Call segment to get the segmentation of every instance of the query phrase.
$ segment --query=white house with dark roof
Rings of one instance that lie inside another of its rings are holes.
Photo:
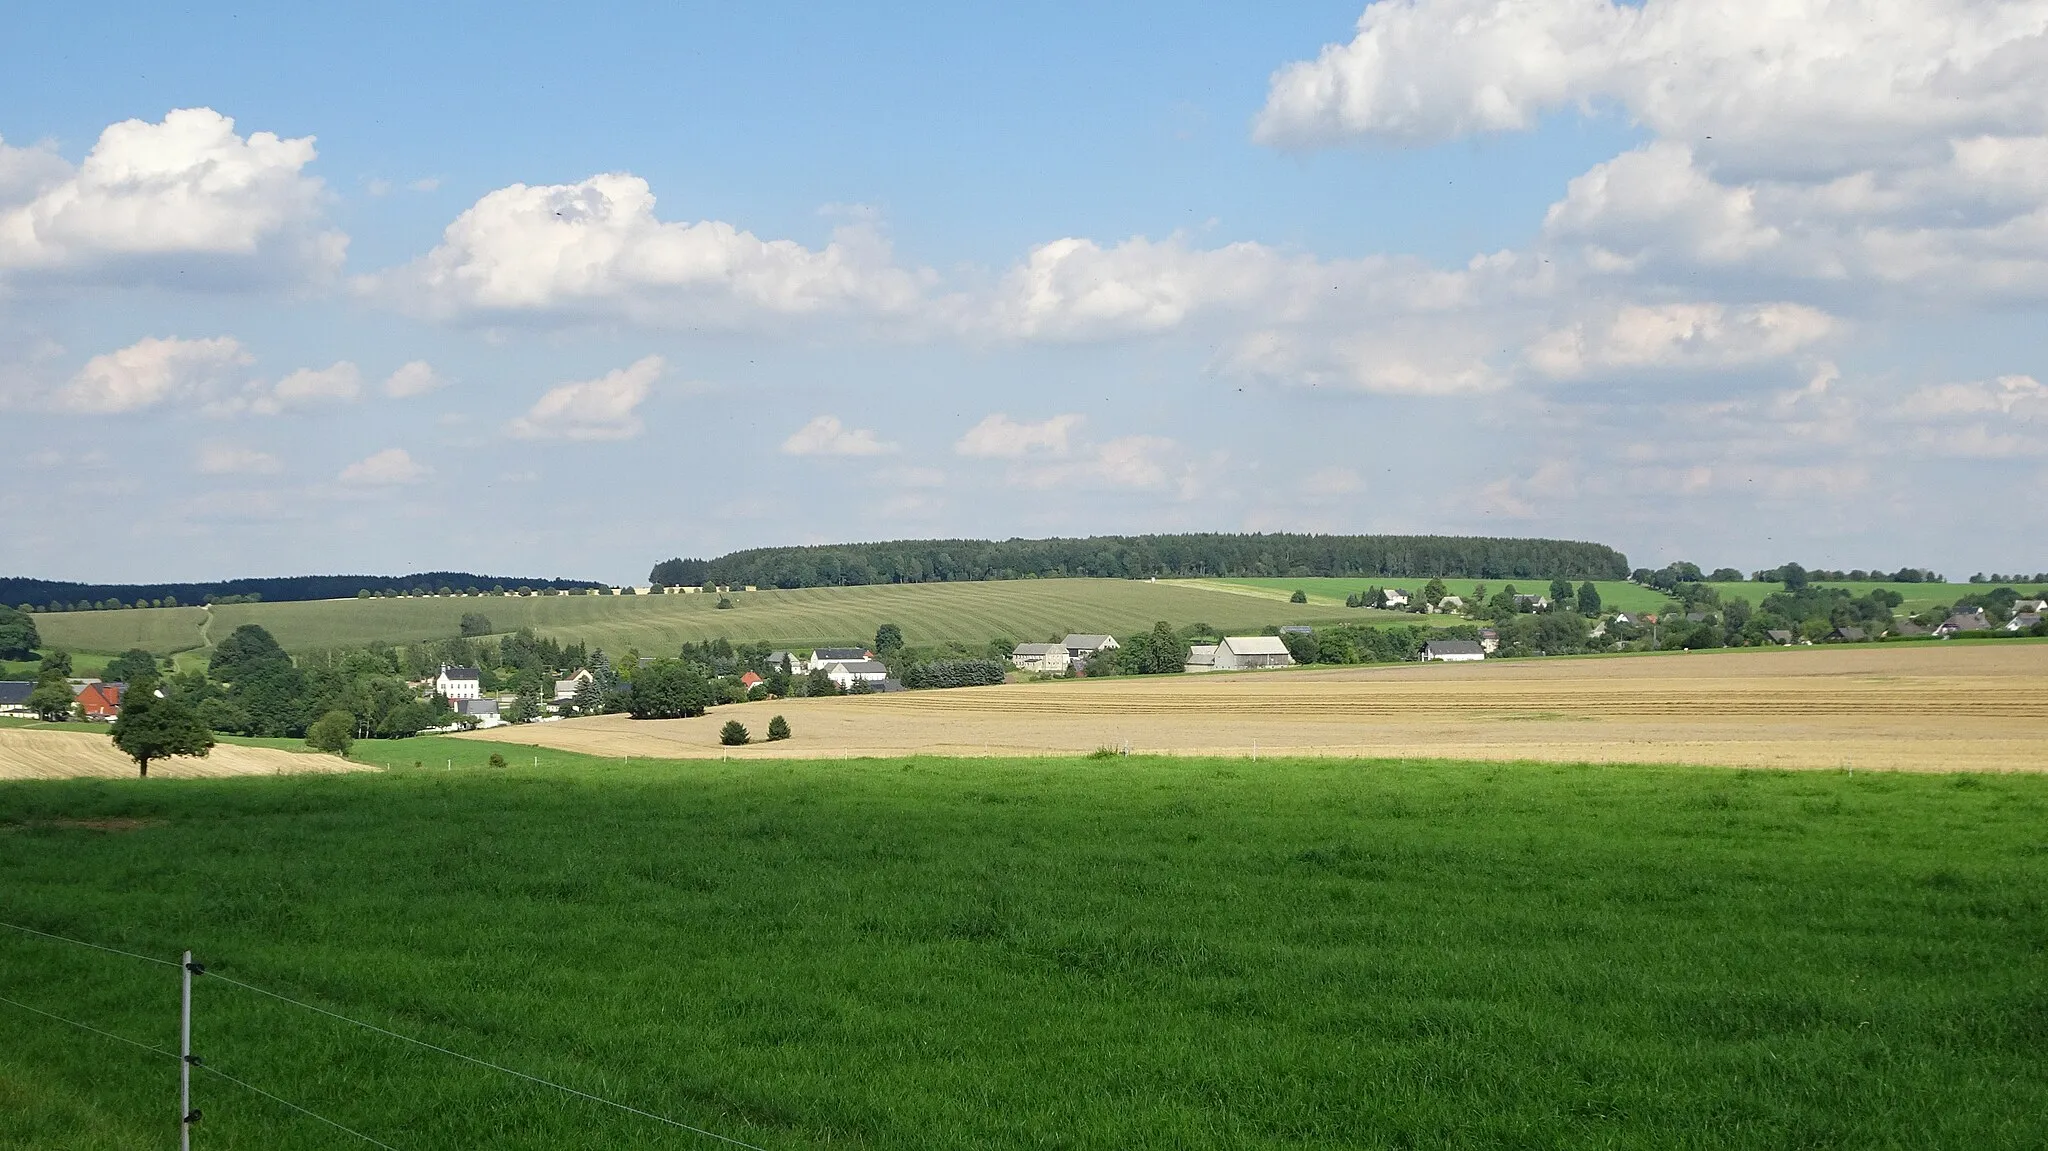
[[[26,703],[36,687],[35,681],[0,681],[0,714],[13,715],[24,715],[31,714]]]
[[[1213,670],[1223,671],[1238,670],[1258,670],[1294,666],[1294,661],[1284,642],[1277,636],[1225,637],[1216,647],[1213,656]]]
[[[1065,636],[1062,645],[1067,651],[1071,661],[1084,662],[1089,658],[1103,651],[1119,649],[1119,645],[1113,636],[1102,634],[1086,634],[1076,633]]]
[[[2043,618],[2042,614],[2029,612],[2015,615],[2005,626],[2005,630],[2009,632],[2018,632],[2028,630],[2040,624]]]
[[[832,661],[824,665],[827,677],[842,690],[851,691],[855,682],[864,682],[871,687],[880,685],[887,677],[887,667],[877,660],[854,660]]]
[[[1426,662],[1467,662],[1482,661],[1486,654],[1480,643],[1472,640],[1442,639],[1429,641],[1424,645],[1420,658]]]
[[[1938,637],[1946,638],[1961,633],[1988,630],[1990,625],[1980,609],[1975,612],[1953,614],[1934,629],[1934,634]]]
[[[858,662],[872,660],[872,653],[860,648],[818,648],[811,654],[806,670],[812,670],[836,663]]]
[[[1047,674],[1062,674],[1070,669],[1071,657],[1067,648],[1060,643],[1019,643],[1013,650],[1010,657],[1013,665],[1022,671]]]
[[[434,692],[452,701],[471,700],[479,698],[481,693],[481,669],[470,667],[459,667],[443,664],[434,680]]]

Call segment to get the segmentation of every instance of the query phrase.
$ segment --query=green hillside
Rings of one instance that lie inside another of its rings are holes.
[[[202,636],[208,612],[194,607],[37,615],[45,646],[104,652],[140,647],[163,654],[202,648],[242,623],[261,623],[290,651],[376,643],[401,643],[455,636],[463,613],[481,612],[501,634],[525,627],[566,642],[580,640],[619,654],[632,647],[648,653],[713,638],[803,646],[868,640],[882,622],[898,623],[910,644],[1044,639],[1075,631],[1129,634],[1164,619],[1178,626],[1204,622],[1226,630],[1254,632],[1278,624],[1356,622],[1364,617],[1408,621],[1407,616],[1318,605],[1294,605],[1216,588],[1110,579],[1050,579],[963,583],[905,584],[732,593],[733,609],[717,609],[717,595],[593,596],[374,599],[225,605],[213,608],[210,632]]]

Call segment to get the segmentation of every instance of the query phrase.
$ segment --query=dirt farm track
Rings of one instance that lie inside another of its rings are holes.
[[[2001,643],[1919,643],[1346,668],[1019,684],[999,687],[776,701],[721,707],[702,719],[647,721],[611,716],[496,729],[467,737],[613,756],[684,757],[804,757],[1067,754],[1127,746],[1135,753],[1377,756],[1580,762],[1675,762],[1757,767],[2007,771],[2048,769],[2048,643],[2010,641]],[[742,748],[719,747],[717,729],[737,718],[759,739],[775,713],[788,717],[794,739]]]

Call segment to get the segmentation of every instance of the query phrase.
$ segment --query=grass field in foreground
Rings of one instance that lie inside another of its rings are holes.
[[[505,597],[438,597],[225,605],[214,609],[209,634],[202,636],[205,612],[189,608],[46,614],[35,617],[46,645],[82,651],[120,651],[137,646],[163,654],[217,643],[241,623],[259,623],[293,651],[382,642],[401,643],[455,636],[463,613],[482,612],[500,633],[527,627],[567,642],[582,640],[618,656],[635,647],[645,653],[677,650],[683,642],[718,638],[796,646],[871,642],[880,623],[897,622],[912,645],[958,641],[977,646],[997,638],[1040,641],[1077,631],[1130,634],[1163,619],[1179,626],[1200,623],[1255,633],[1272,624],[1356,621],[1361,613],[1337,607],[1291,605],[1216,589],[1140,581],[1096,579],[1052,579],[734,592],[732,610],[716,609],[716,595]],[[1408,616],[1365,613],[1364,617],[1408,621]]]
[[[1342,578],[1309,577],[1289,578],[1256,578],[1179,581],[1183,586],[1233,588],[1283,600],[1295,590],[1303,590],[1311,606],[1342,605],[1346,597],[1372,587],[1399,586],[1418,594],[1428,579]],[[1951,605],[1964,596],[1989,591],[1994,585],[1823,582],[1820,586],[1847,588],[1859,597],[1879,587],[1898,592],[1905,599],[1899,611],[1908,615]],[[1658,611],[1671,601],[1668,595],[1655,589],[1623,581],[1594,581],[1606,611]],[[1494,580],[1444,579],[1448,592],[1470,597],[1476,584],[1485,583],[1489,597],[1511,582],[1522,594],[1547,594],[1549,578]],[[1743,598],[1755,606],[1784,586],[1775,582],[1711,583],[1724,600]],[[2024,583],[2015,587],[2024,595],[2038,589]]]
[[[1930,776],[1408,762],[1069,760],[611,764],[541,751],[539,768],[480,769],[488,745],[429,739],[363,747],[365,759],[457,760],[455,768],[348,777],[0,785],[0,917],[159,956],[190,947],[217,972],[771,1148],[1320,1148],[1333,1146],[2032,1147],[2048,1142],[2048,831],[2048,780],[2032,776]],[[212,1066],[407,1149],[713,1146],[687,1134],[542,1091],[201,977],[194,1044]],[[67,1150],[167,1145],[176,1073],[171,1062],[0,1004],[0,1145]],[[152,1044],[173,1040],[175,971],[0,931],[1,994]],[[346,1137],[203,1075],[196,1077],[207,1149],[354,1147]]]

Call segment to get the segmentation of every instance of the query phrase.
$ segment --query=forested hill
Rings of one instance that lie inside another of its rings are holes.
[[[1327,576],[1626,579],[1630,571],[1624,554],[1602,544],[1570,541],[1480,537],[1263,534],[1186,534],[992,541],[972,540],[921,540],[745,550],[708,560],[673,559],[654,565],[650,579],[657,585],[725,584],[784,588],[914,582],[972,581],[1064,576],[1112,577]]]
[[[90,584],[0,576],[0,604],[62,610],[107,606],[110,600],[130,607],[139,600],[158,601],[170,598],[181,604],[194,605],[229,597],[255,598],[269,603],[354,597],[364,589],[372,592],[450,589],[454,591],[529,588],[573,588],[602,586],[592,581],[493,576],[461,572],[424,572],[398,576],[342,575],[236,579],[202,583]]]

